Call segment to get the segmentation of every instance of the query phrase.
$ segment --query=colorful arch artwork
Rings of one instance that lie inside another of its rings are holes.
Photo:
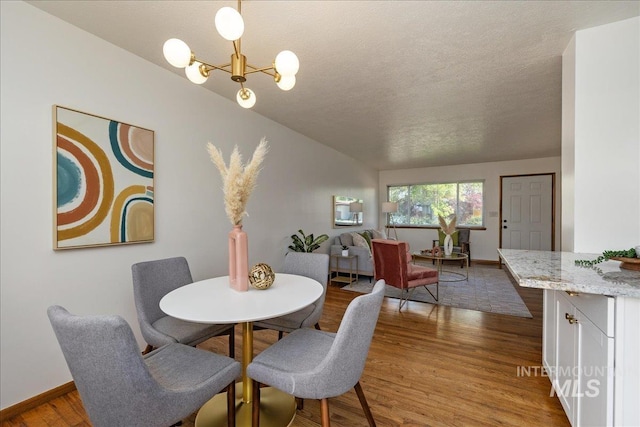
[[[54,249],[64,249],[130,243],[152,242],[154,238],[154,137],[153,131],[59,106],[54,106],[55,139],[54,166]]]

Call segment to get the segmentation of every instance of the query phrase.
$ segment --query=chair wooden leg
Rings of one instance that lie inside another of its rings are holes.
[[[260,423],[260,383],[257,381],[253,380],[252,401],[252,427],[259,427]]]
[[[366,417],[370,427],[376,427],[376,424],[368,404],[361,386],[358,381],[354,387],[354,388],[358,397]]]
[[[321,330],[321,328],[319,324],[320,323],[316,323],[315,325],[315,329],[317,330]]]
[[[227,411],[228,427],[235,427],[236,423],[235,399],[235,380],[227,386]]]
[[[235,359],[235,327],[230,329],[228,347],[229,345],[229,357],[233,359],[234,357]]]
[[[278,331],[278,340],[282,339],[284,334],[284,332],[282,331]]]
[[[321,426],[324,427],[330,427],[329,405],[327,397],[323,399],[321,399]]]
[[[304,408],[304,399],[296,397],[295,399],[296,403],[297,410],[303,410]]]
[[[152,346],[148,344],[142,353],[144,355],[148,354],[150,352],[154,349],[153,346]]]

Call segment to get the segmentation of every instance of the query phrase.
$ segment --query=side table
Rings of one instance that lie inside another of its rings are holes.
[[[331,255],[330,266],[330,281],[341,283],[350,284],[358,281],[358,257],[355,255],[351,255],[343,256],[340,254]],[[340,276],[340,260],[343,259],[349,260],[349,276]],[[354,271],[354,259],[355,261],[355,274]],[[335,261],[335,267],[334,264],[334,259]]]

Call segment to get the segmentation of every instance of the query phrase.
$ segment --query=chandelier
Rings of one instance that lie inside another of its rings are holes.
[[[236,99],[239,105],[245,108],[252,108],[257,100],[254,92],[244,85],[247,74],[258,73],[263,73],[273,77],[278,87],[285,91],[292,89],[296,82],[296,74],[299,68],[299,60],[293,52],[285,50],[278,54],[271,66],[259,68],[249,64],[246,57],[241,51],[241,37],[244,31],[244,23],[241,13],[241,0],[238,0],[237,10],[230,7],[224,7],[218,10],[215,17],[215,25],[218,32],[224,39],[232,41],[234,49],[230,63],[215,65],[205,62],[195,56],[186,43],[181,40],[174,38],[168,40],[164,43],[163,52],[166,59],[172,66],[185,69],[185,74],[190,81],[196,84],[205,83],[213,70],[220,70],[231,74],[231,80],[240,84],[240,89],[237,93]]]

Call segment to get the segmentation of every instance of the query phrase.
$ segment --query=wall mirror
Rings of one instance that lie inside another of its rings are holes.
[[[357,198],[341,196],[333,196],[333,228],[349,227],[358,226],[363,224],[363,201]]]

